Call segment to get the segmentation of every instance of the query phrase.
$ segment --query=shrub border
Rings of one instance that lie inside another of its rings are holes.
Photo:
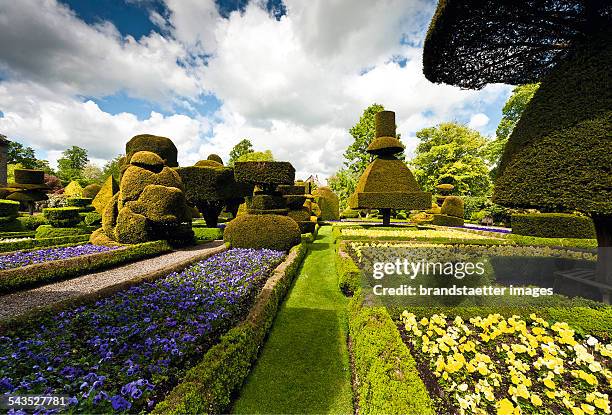
[[[201,361],[189,370],[181,381],[164,399],[158,403],[152,412],[154,414],[183,414],[188,413],[205,414],[227,413],[234,397],[251,371],[268,332],[271,327],[281,303],[289,290],[307,252],[307,245],[302,243],[293,247],[285,260],[275,269],[256,299],[255,303],[246,319],[223,335],[218,343],[206,352]]]
[[[348,306],[348,318],[350,351],[353,367],[355,401],[361,415],[384,413],[391,414],[434,415],[434,405],[423,382],[418,373],[416,363],[410,351],[403,341],[397,327],[385,307],[374,307],[364,306],[364,297],[360,287],[361,272],[351,258],[342,250],[344,243],[338,245],[337,256],[344,255],[335,263],[346,276],[345,280],[357,285],[356,291]],[[344,278],[339,274],[339,284]]]
[[[6,253],[16,251],[48,247],[71,244],[85,243],[89,241],[89,233],[84,235],[68,236],[63,237],[35,239],[13,242],[0,243],[0,253]]]
[[[222,252],[228,249],[223,243],[216,246],[211,246],[213,249],[202,254],[165,267],[110,286],[105,287],[100,290],[90,293],[60,301],[41,307],[34,309],[14,317],[8,319],[0,320],[0,333],[11,328],[17,328],[24,324],[45,314],[53,314],[68,308],[94,303],[99,300],[109,296],[115,293],[145,282],[151,282],[175,272],[180,271],[197,262]],[[172,250],[166,241],[152,241],[144,244],[158,244],[170,248],[166,253]]]

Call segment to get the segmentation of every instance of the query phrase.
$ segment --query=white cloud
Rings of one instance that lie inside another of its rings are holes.
[[[226,160],[233,145],[247,136],[258,150],[271,149],[277,159],[291,161],[302,178],[314,173],[325,179],[343,164],[342,154],[351,141],[348,131],[368,105],[377,102],[396,112],[399,132],[409,155],[416,145],[415,131],[447,120],[462,119],[479,129],[489,121],[482,111],[509,88],[495,84],[480,91],[466,91],[450,86],[430,84],[422,74],[420,43],[433,9],[433,3],[422,0],[309,0],[285,0],[288,14],[277,20],[268,13],[260,0],[251,1],[243,12],[233,12],[227,20],[220,17],[212,0],[166,0],[168,15],[151,14],[152,21],[163,29],[165,36],[153,33],[138,40],[120,35],[111,23],[89,27],[65,7],[51,0],[26,0],[0,5],[0,68],[9,71],[9,80],[0,82],[0,131],[49,152],[50,159],[73,143],[88,148],[97,162],[122,152],[125,142],[136,133],[150,133],[170,136],[177,144],[181,164],[188,165],[215,152]],[[210,121],[197,116],[152,114],[141,122],[131,113],[110,114],[78,96],[103,96],[125,90],[129,95],[163,103],[174,102],[176,108],[189,108],[200,94],[213,93],[222,104]],[[198,56],[207,54],[207,66]]]
[[[181,150],[180,155],[185,158],[197,152],[201,137],[207,132],[209,125],[206,120],[193,118],[179,114],[167,116],[154,112],[145,120],[138,120],[135,115],[128,113],[110,114],[103,111],[92,101],[83,102],[69,97],[58,98],[51,92],[40,87],[25,83],[0,83],[0,99],[4,115],[0,120],[0,130],[9,137],[27,143],[36,149],[47,151],[49,160],[54,163],[65,148],[75,145],[88,149],[90,156],[100,164],[103,159],[110,159],[125,152],[125,143],[136,134],[147,133],[171,137],[175,143]]]
[[[178,42],[155,33],[137,40],[130,36],[123,38],[112,24],[107,22],[91,26],[78,19],[71,10],[53,0],[22,0],[1,2],[0,12],[0,68],[8,72],[12,78],[32,81],[53,89],[57,94],[68,95],[99,96],[109,95],[124,89],[132,96],[169,104],[174,96],[196,97],[200,90],[197,80],[190,71],[176,62],[188,57],[185,47]]]
[[[478,113],[473,115],[472,115],[468,124],[468,126],[475,129],[479,129],[485,126],[489,123],[489,118],[486,114],[482,113]]]

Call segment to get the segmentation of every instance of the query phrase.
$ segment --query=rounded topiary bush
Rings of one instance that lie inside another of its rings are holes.
[[[223,167],[223,165],[217,161],[213,160],[201,160],[197,162],[196,162],[194,166],[197,167]]]
[[[592,239],[596,238],[594,225],[592,220],[588,217],[562,213],[537,213],[533,214],[515,214],[511,216],[512,233],[520,235],[524,235],[549,238],[581,238]]]
[[[241,248],[254,248],[259,249],[264,248],[285,251],[289,250],[293,246],[300,242],[300,229],[297,223],[292,219],[287,216],[275,215],[261,215],[245,214],[239,216],[228,223],[225,229],[224,236],[224,241],[229,243],[232,247]]]
[[[101,189],[101,186],[98,184],[89,184],[83,188],[82,196],[86,198],[91,198],[91,199],[95,198]]]
[[[447,196],[444,201],[441,208],[441,213],[444,215],[453,216],[459,218],[464,218],[464,202],[462,198],[458,196]]]
[[[221,157],[219,155],[212,153],[214,154],[210,154],[207,158],[207,160],[211,161],[215,161],[223,165],[223,161]]]
[[[0,200],[0,217],[10,217],[17,218],[20,205],[19,201],[5,200]]]
[[[15,169],[14,171],[15,183],[22,184],[44,184],[44,171],[40,170],[28,169]]]
[[[178,152],[176,147],[172,141],[168,138],[164,137],[147,134],[141,134],[133,137],[126,145],[126,158],[129,162],[134,154],[140,151],[145,151],[155,153],[164,160],[166,165],[170,167],[178,167],[177,156]]]
[[[79,214],[81,210],[77,207],[62,207],[58,208],[47,208],[43,209],[43,213],[45,217],[48,221],[51,226],[62,228],[75,226],[81,222],[81,217]]]
[[[82,197],[83,193],[83,189],[81,185],[76,181],[72,181],[64,188],[64,192],[63,194],[68,197]]]
[[[353,210],[347,207],[341,214],[341,218],[348,218],[346,219],[358,218],[359,216],[359,211],[355,210]]]
[[[464,221],[463,217],[457,217],[444,214],[435,214],[433,218],[432,224],[440,226],[449,226],[453,227],[458,226],[464,226]]]
[[[321,210],[321,214],[320,216],[322,220],[339,220],[339,199],[335,193],[328,187],[321,187],[312,192]]]

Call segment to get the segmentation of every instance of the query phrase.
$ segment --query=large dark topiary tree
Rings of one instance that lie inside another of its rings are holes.
[[[612,143],[610,136],[612,122],[612,2],[600,0],[584,1],[570,0],[543,1],[527,0],[519,3],[510,0],[486,1],[463,0],[446,0],[439,3],[425,42],[424,53],[424,73],[429,80],[477,89],[488,83],[521,84],[541,81],[540,86],[511,134],[500,163],[493,200],[502,205],[520,207],[537,207],[558,210],[579,210],[591,216],[595,224],[599,246],[598,274],[600,281],[612,284]]]

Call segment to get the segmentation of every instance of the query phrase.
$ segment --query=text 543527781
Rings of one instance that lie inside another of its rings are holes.
[[[47,408],[47,409],[64,407],[69,405],[69,396],[53,395],[6,395],[0,397],[0,408],[9,409],[35,409],[41,407]]]

